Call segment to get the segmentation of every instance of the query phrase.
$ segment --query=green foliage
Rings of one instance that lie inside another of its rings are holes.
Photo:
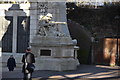
[[[80,64],[88,64],[89,51],[90,50],[79,50],[78,53],[78,57]]]
[[[85,7],[83,8],[84,7],[79,7],[74,4],[70,5],[70,2],[68,6],[67,4],[67,7],[71,6],[69,7],[73,6],[74,9],[70,8],[71,9],[67,10],[67,15],[68,19],[70,19],[77,22],[78,23],[84,26],[89,30],[92,32],[93,30],[93,28],[98,27],[102,28],[100,29],[105,29],[110,27],[111,28],[116,29],[115,24],[115,18],[113,18],[117,15],[119,15],[120,17],[120,7],[119,3],[117,4],[107,4],[101,8],[96,8],[98,9]]]

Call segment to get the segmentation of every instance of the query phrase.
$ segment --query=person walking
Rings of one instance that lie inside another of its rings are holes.
[[[10,55],[9,59],[7,61],[7,66],[9,70],[9,71],[13,71],[16,66],[16,62],[13,56],[14,55]]]
[[[24,80],[32,80],[32,72],[33,72],[35,67],[33,63],[35,63],[35,58],[33,53],[31,53],[31,49],[29,48],[27,48],[26,51],[25,55],[23,55],[22,60],[23,65],[22,70],[22,71],[24,74]]]

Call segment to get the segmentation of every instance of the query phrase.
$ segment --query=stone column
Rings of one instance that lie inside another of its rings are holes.
[[[31,44],[32,40],[36,33],[37,25],[37,18],[38,20],[37,11],[37,3],[33,2],[31,2],[30,7],[30,42]]]
[[[15,12],[15,16],[13,18],[13,23],[14,21],[13,28],[13,35],[12,46],[13,44],[12,49],[12,53],[16,53],[17,45],[17,16]]]

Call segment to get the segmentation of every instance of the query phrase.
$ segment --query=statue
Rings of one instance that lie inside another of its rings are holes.
[[[53,17],[52,14],[48,13],[48,14],[44,16],[45,15],[40,15],[39,20],[39,28],[37,32],[37,34],[38,34],[42,36],[60,36],[58,37],[63,36],[64,36],[64,33],[61,33],[56,25],[63,24],[64,25],[68,23],[64,22],[59,22],[51,21],[52,17]]]

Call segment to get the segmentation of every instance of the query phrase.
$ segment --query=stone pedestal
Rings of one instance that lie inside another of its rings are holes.
[[[37,67],[36,66],[36,70],[53,70],[58,71],[71,70],[75,70],[77,65],[75,64],[77,63],[75,59],[71,58],[53,58],[43,57],[39,57],[36,59],[36,63],[35,63]]]
[[[38,22],[36,26],[36,30],[31,29],[31,33],[32,35],[30,37],[30,44],[32,51],[36,57],[36,61],[35,66],[36,66],[36,70],[53,70],[57,71],[70,70],[75,70],[78,64],[78,61],[76,57],[75,45],[70,36],[69,31],[67,26],[66,11],[66,7],[65,2],[55,2],[51,3],[46,1],[47,2],[38,2],[37,4],[37,8],[33,7],[31,3],[31,8],[37,10],[38,13],[36,15],[38,18],[37,20]],[[56,22],[60,24],[50,25],[46,25],[49,24],[49,20],[46,19],[49,18],[46,14],[48,14],[48,13],[52,14],[52,20],[50,17],[51,22],[53,22],[52,24],[56,23]],[[42,18],[39,19],[39,16],[41,16],[42,14]],[[38,32],[40,34],[37,34],[37,30]],[[64,23],[66,24],[61,24]],[[33,31],[33,35],[32,33]],[[32,15],[32,12],[31,13]],[[46,17],[48,18],[45,18]]]
[[[75,52],[73,43],[70,37],[42,37],[38,35],[36,35],[33,39],[31,44],[32,50],[32,51],[37,58],[36,59],[36,64],[35,62],[36,68],[36,70],[53,70],[57,71],[70,70],[75,70],[78,64],[78,61],[75,55]]]

